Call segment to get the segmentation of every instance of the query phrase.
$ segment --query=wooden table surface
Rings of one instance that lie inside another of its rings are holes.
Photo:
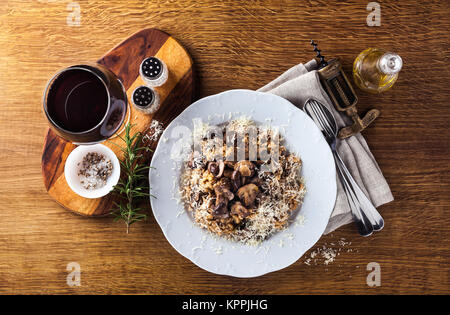
[[[381,1],[381,27],[367,27],[366,22],[368,1],[206,1],[202,0],[160,1],[80,0],[74,4],[63,0],[7,0],[0,3],[0,246],[0,293],[68,294],[159,293],[217,294],[394,293],[450,293],[449,242],[450,173],[449,34],[450,1]],[[386,221],[385,230],[368,238],[358,236],[353,226],[349,225],[323,237],[312,250],[324,245],[339,249],[337,242],[343,238],[349,243],[331,265],[317,263],[309,266],[304,263],[311,253],[284,270],[250,280],[219,276],[205,272],[177,253],[167,242],[153,217],[146,222],[136,224],[129,235],[125,234],[125,227],[109,218],[90,219],[75,215],[61,208],[46,194],[41,175],[41,152],[47,124],[41,109],[41,96],[47,80],[59,68],[80,61],[93,61],[134,32],[146,27],[157,27],[171,34],[187,47],[195,61],[199,84],[198,98],[234,88],[257,89],[296,63],[309,60],[313,55],[309,43],[310,38],[318,40],[324,56],[340,56],[348,74],[356,54],[370,46],[396,51],[403,57],[404,67],[394,88],[382,95],[368,95],[358,90],[361,111],[376,106],[383,114],[364,134],[392,189],[395,201],[379,208]],[[368,287],[366,265],[375,261],[381,266],[381,287]],[[81,286],[69,287],[66,282],[68,262],[78,262],[81,267]],[[80,25],[70,18],[79,4],[80,10]]]

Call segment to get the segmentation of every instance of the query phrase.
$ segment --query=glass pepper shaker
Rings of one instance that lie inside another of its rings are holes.
[[[153,114],[159,109],[160,105],[160,98],[158,92],[153,89],[147,86],[142,85],[138,87],[133,91],[131,99],[134,107],[138,110],[146,114]]]

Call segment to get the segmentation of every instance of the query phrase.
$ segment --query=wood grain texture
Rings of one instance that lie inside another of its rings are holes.
[[[67,26],[67,0],[10,0],[0,2],[0,97],[2,108],[0,115],[0,293],[179,293],[266,294],[347,293],[377,294],[382,293],[450,294],[449,244],[450,209],[450,158],[449,55],[450,3],[446,1],[381,0],[381,27],[367,27],[367,1],[293,1],[212,1],[118,0],[78,1],[81,8],[81,26]],[[385,230],[368,238],[360,238],[350,224],[322,238],[313,250],[325,244],[336,243],[341,237],[351,242],[351,252],[343,251],[333,264],[307,266],[302,259],[286,269],[251,280],[212,275],[198,268],[175,252],[167,242],[153,217],[144,223],[133,226],[130,234],[126,236],[124,227],[107,217],[91,219],[75,215],[58,206],[46,192],[41,176],[40,163],[43,141],[47,126],[41,107],[41,97],[46,81],[58,69],[82,60],[95,60],[114,45],[139,30],[154,26],[170,33],[186,47],[195,61],[199,81],[198,98],[234,88],[257,89],[296,63],[308,60],[313,56],[309,43],[310,38],[317,40],[325,57],[340,57],[348,75],[354,59],[360,51],[369,47],[377,47],[397,52],[403,57],[404,67],[395,86],[385,94],[370,95],[357,90],[360,110],[377,107],[383,114],[364,134],[392,189],[396,201],[379,208],[386,221]],[[82,270],[81,287],[70,287],[66,285],[67,264],[73,261],[80,263]],[[369,262],[378,262],[381,267],[381,287],[371,288],[366,285],[366,267]]]
[[[156,121],[163,126],[167,126],[178,113],[189,105],[193,98],[194,85],[193,78],[193,65],[192,60],[187,51],[172,37],[166,33],[154,28],[142,30],[131,36],[118,45],[97,61],[117,75],[127,91],[127,95],[130,106],[124,125],[129,121],[134,125],[131,131],[131,135],[139,131],[151,136],[154,130],[148,130],[154,115],[144,115],[131,106],[132,93],[138,87],[145,84],[139,74],[139,67],[143,59],[152,56],[156,56],[165,62],[169,71],[169,76],[165,84],[155,89],[159,95],[161,104],[158,115],[161,119]],[[101,216],[106,215],[112,211],[117,198],[115,195],[109,194],[101,198],[89,199],[79,196],[70,189],[64,175],[64,167],[66,159],[76,146],[59,137],[55,132],[49,129],[45,138],[42,159],[42,172],[46,189],[50,195],[64,208],[85,216]],[[113,137],[103,143],[121,157],[120,146],[124,145],[122,140],[118,137]],[[123,137],[125,127],[121,127],[122,132],[118,133]],[[157,138],[151,143],[156,146]]]

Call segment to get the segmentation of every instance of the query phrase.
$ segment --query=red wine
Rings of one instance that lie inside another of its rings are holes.
[[[43,107],[51,127],[55,132],[66,140],[81,144],[97,143],[109,138],[119,130],[125,118],[128,104],[126,92],[120,80],[107,68],[99,64],[85,64],[69,67],[59,72],[50,80],[45,91]]]
[[[48,96],[47,106],[49,114],[56,124],[70,132],[81,132],[90,130],[99,124],[105,116],[108,108],[108,103],[109,99],[106,87],[97,75],[85,70],[77,69],[72,69],[63,73],[53,84]]]

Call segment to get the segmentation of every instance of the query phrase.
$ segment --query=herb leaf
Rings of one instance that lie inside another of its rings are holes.
[[[143,153],[151,151],[150,147],[142,146],[143,134],[139,131],[132,136],[130,135],[133,125],[128,123],[125,128],[125,136],[119,138],[126,144],[121,149],[124,155],[121,165],[121,177],[117,185],[115,186],[113,191],[119,198],[118,202],[114,203],[116,207],[111,213],[115,217],[114,221],[123,221],[126,225],[126,230],[128,235],[131,224],[147,219],[147,215],[148,207],[141,207],[142,201],[153,196],[149,194],[150,188],[148,182],[148,173],[149,167]]]

